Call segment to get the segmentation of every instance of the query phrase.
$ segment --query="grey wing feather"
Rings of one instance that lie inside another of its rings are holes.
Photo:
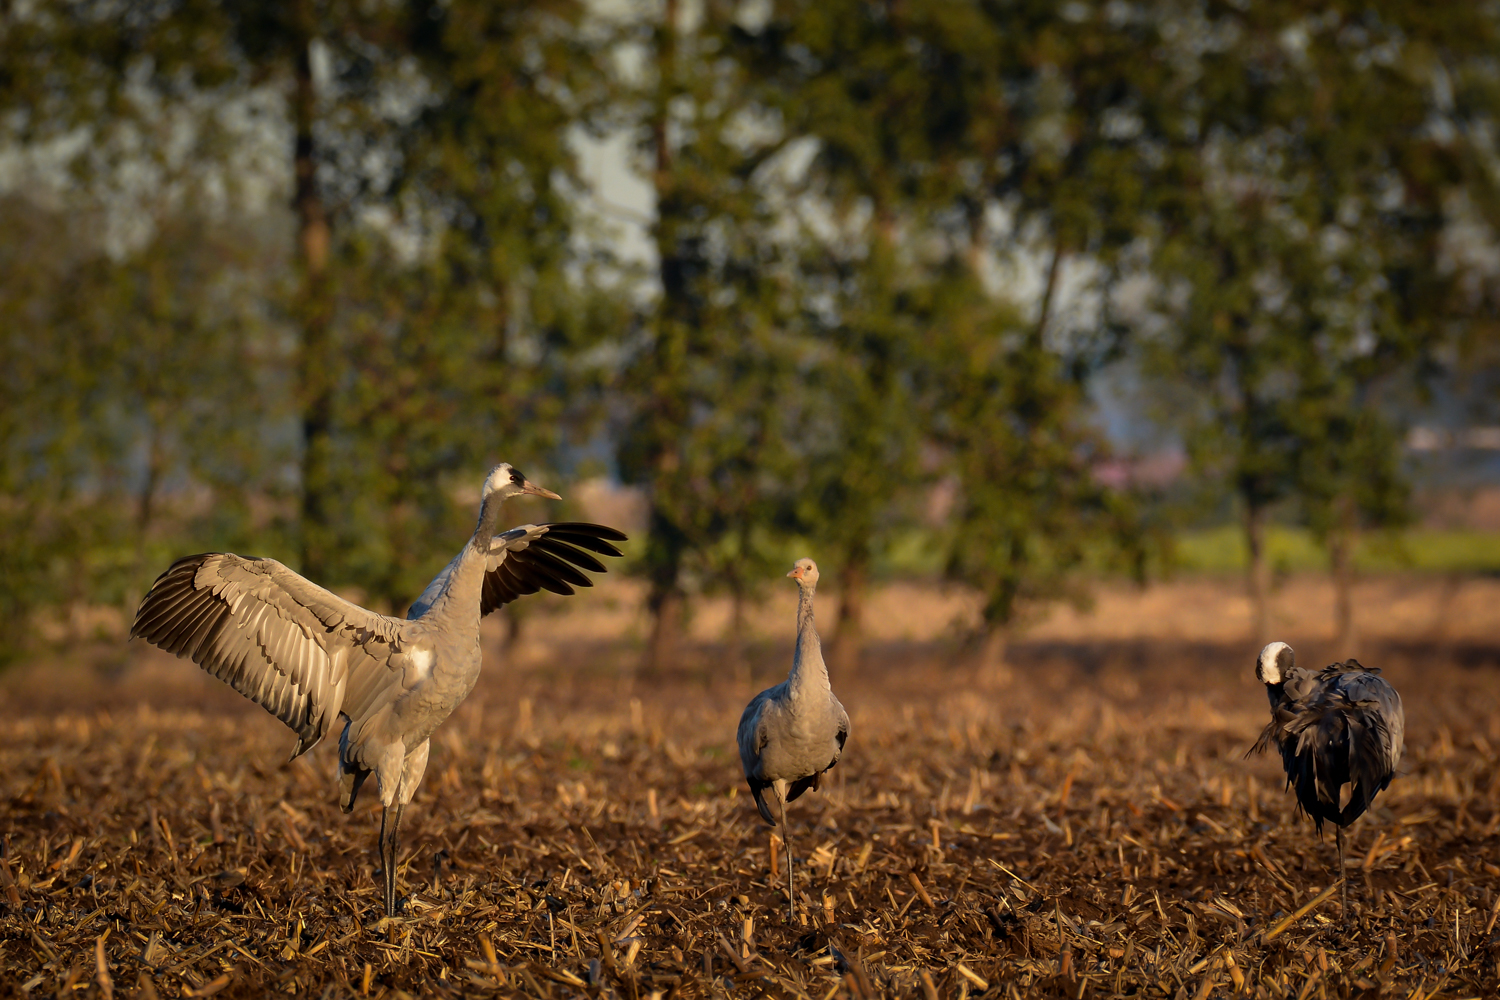
[[[776,822],[764,798],[764,790],[772,784],[759,776],[761,754],[769,740],[769,732],[764,710],[770,691],[762,691],[746,706],[737,729],[737,742],[743,769],[759,814],[767,824],[775,826]]]
[[[299,735],[294,757],[320,741],[344,707],[349,695],[383,683],[391,676],[385,662],[399,639],[401,621],[367,611],[310,582],[273,559],[241,557],[230,553],[208,553],[180,559],[158,578],[137,611],[130,634],[194,662],[270,712]]]
[[[1371,672],[1346,676],[1341,685],[1345,697],[1363,710],[1365,714],[1379,719],[1378,730],[1381,738],[1379,745],[1389,770],[1394,771],[1404,752],[1404,709],[1399,695],[1387,681]]]
[[[1362,768],[1365,787],[1373,791],[1387,786],[1399,763],[1404,751],[1404,709],[1399,695],[1391,685],[1382,678],[1369,672],[1343,676],[1339,686],[1343,695],[1351,704],[1364,729],[1362,752],[1359,756]]]
[[[829,766],[831,768],[840,761],[848,736],[850,727],[849,718],[846,711],[838,700],[833,698],[834,705],[838,719],[838,728],[836,737],[838,745],[838,751]]]
[[[755,696],[742,712],[742,716],[737,728],[737,744],[744,772],[747,778],[757,779],[761,753],[767,743],[768,735],[763,714],[763,709],[768,699],[769,691],[764,691]]]

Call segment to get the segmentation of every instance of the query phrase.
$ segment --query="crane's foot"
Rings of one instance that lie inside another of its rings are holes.
[[[403,921],[407,898],[396,899],[394,907],[384,907],[364,925],[366,931],[376,933],[383,931],[394,924]]]

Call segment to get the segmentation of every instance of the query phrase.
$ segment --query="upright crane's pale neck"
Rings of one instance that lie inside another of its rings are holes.
[[[826,665],[821,652],[821,645],[814,618],[813,603],[815,587],[799,584],[798,629],[793,665],[788,680],[789,690],[794,699],[831,691]]]
[[[445,620],[457,624],[473,618],[477,620],[489,546],[499,519],[500,508],[503,498],[492,495],[483,499],[475,532],[458,556],[443,590],[423,617]]]
[[[812,630],[814,638],[816,638],[816,631],[814,621],[814,602],[815,586],[799,585],[799,600],[797,618],[799,638],[805,630]]]
[[[469,546],[479,550],[481,554],[487,554],[499,520],[500,508],[504,499],[494,495],[490,495],[483,498],[475,531]]]

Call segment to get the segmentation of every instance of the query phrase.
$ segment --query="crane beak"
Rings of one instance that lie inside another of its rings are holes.
[[[551,491],[541,487],[527,480],[522,485],[521,493],[557,500],[563,499],[559,495]]]
[[[785,575],[789,578],[801,580],[802,571],[800,567],[796,567]]]

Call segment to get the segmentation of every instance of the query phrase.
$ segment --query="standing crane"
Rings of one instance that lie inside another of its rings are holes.
[[[1404,742],[1404,712],[1399,694],[1376,670],[1363,667],[1353,658],[1314,671],[1296,668],[1292,647],[1278,640],[1263,647],[1257,662],[1256,675],[1266,686],[1272,717],[1251,750],[1261,753],[1274,744],[1281,754],[1288,787],[1294,789],[1299,808],[1311,818],[1320,836],[1325,821],[1335,824],[1345,922],[1349,918],[1341,832],[1369,808],[1377,793],[1389,786],[1402,755]]]
[[[481,669],[480,618],[516,598],[543,589],[566,596],[593,583],[581,570],[605,573],[605,566],[588,552],[620,557],[612,542],[627,540],[617,529],[581,522],[530,524],[495,533],[502,501],[521,494],[561,499],[502,462],[484,481],[478,524],[471,539],[417,599],[405,620],[368,611],[314,584],[274,559],[213,552],[181,558],[157,579],[139,607],[130,634],[194,662],[273,714],[298,734],[291,760],[314,748],[339,720],[339,774],[342,811],[351,812],[364,782],[373,772],[383,810],[379,838],[386,916],[395,917],[401,906],[396,894],[397,843],[402,814],[421,781],[428,761],[430,736],[469,695]]]
[[[849,733],[849,717],[832,690],[813,616],[813,599],[820,573],[813,559],[799,559],[787,575],[799,585],[798,632],[791,670],[787,680],[757,694],[745,708],[738,726],[737,741],[745,776],[760,815],[767,824],[776,826],[763,794],[768,787],[774,792],[779,808],[783,842],[786,846],[789,919],[795,920],[795,898],[793,894],[793,857],[786,816],[786,803],[796,799],[808,789],[819,790],[823,774],[838,764]]]

